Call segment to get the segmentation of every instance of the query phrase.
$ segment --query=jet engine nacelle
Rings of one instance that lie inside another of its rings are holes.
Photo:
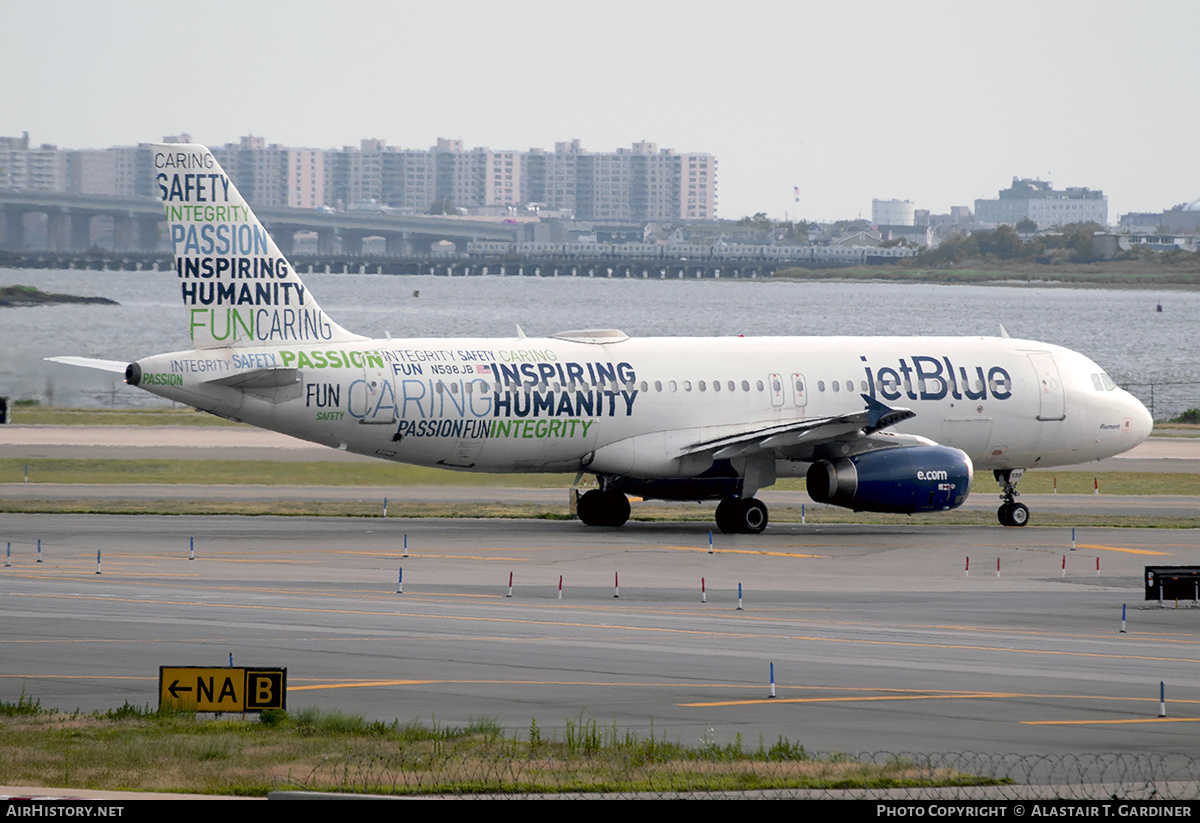
[[[956,448],[938,445],[902,447],[871,452],[851,457],[813,463],[807,474],[807,491],[814,501],[850,508],[856,511],[911,513],[948,510],[960,506],[969,494],[973,465],[967,454]]]

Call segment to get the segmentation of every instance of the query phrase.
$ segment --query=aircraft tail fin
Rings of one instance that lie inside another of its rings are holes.
[[[342,328],[324,313],[208,148],[197,144],[157,144],[152,147],[154,174],[163,203],[174,255],[176,275],[188,316],[189,335],[196,348],[243,347],[266,344],[345,342],[365,339]]]

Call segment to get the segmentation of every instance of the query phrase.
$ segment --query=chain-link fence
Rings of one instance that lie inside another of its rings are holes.
[[[1173,419],[1189,409],[1200,408],[1200,379],[1196,380],[1179,380],[1131,383],[1118,383],[1124,388],[1143,402],[1150,411],[1154,420],[1161,421]]]

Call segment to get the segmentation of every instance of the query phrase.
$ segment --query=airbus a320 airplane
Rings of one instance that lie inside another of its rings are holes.
[[[768,524],[768,509],[753,495],[782,477],[805,476],[812,499],[861,511],[912,513],[953,509],[966,501],[974,467],[991,469],[1001,486],[1000,524],[1023,527],[1030,516],[1014,488],[1024,469],[1088,462],[1123,452],[1146,439],[1153,425],[1147,409],[1087,357],[1057,346],[1002,337],[632,338],[614,329],[570,331],[540,338],[480,339],[371,340],[347,331],[325,314],[207,148],[199,145],[155,145],[152,165],[165,210],[192,348],[129,363],[62,356],[54,361],[124,372],[127,384],[217,415],[356,453],[407,463],[481,472],[574,472],[595,475],[599,487],[577,497],[577,515],[587,526],[622,526],[631,514],[627,495],[664,500],[718,500],[715,520],[722,532],[760,533]]]

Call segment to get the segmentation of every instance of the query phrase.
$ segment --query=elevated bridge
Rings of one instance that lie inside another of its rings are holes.
[[[162,201],[155,198],[122,198],[86,195],[0,190],[0,251],[86,252],[93,247],[93,220],[106,217],[112,226],[111,242],[103,243],[118,252],[150,253],[168,250]],[[255,213],[285,254],[293,252],[295,235],[302,232],[316,234],[318,255],[344,254],[351,257],[361,254],[365,238],[383,238],[389,256],[424,256],[440,243],[452,243],[457,251],[465,252],[468,243],[487,241],[509,243],[521,240],[521,226],[490,220],[448,216],[402,216],[370,212],[345,212],[255,207]]]

